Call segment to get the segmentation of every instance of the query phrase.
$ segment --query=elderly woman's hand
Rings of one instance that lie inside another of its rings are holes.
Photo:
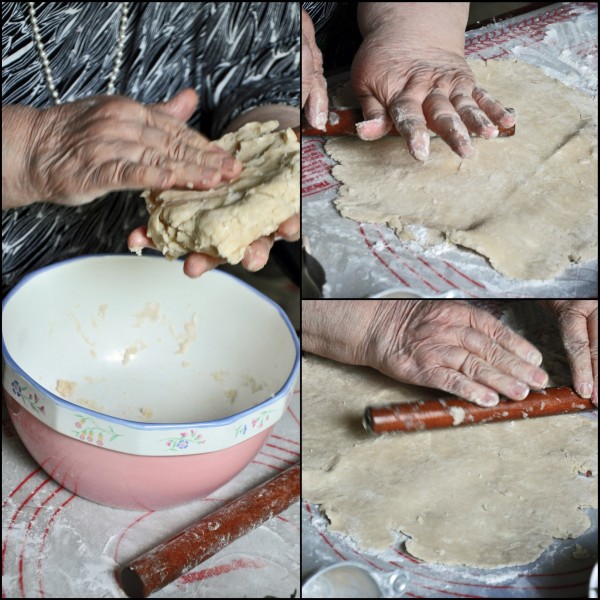
[[[313,24],[307,12],[302,8],[302,69],[301,73],[302,85],[302,105],[305,109],[306,117],[310,125],[318,129],[324,130],[327,122],[328,114],[328,104],[327,85],[323,73],[322,55],[316,43]]]
[[[574,389],[580,396],[591,399],[596,406],[598,402],[598,300],[549,300],[543,302],[557,314],[563,341],[571,369]]]
[[[512,400],[523,400],[531,389],[543,388],[549,379],[547,375],[539,366],[543,356],[532,344],[511,330],[487,312],[465,303],[453,301],[331,301],[326,302],[308,301],[303,302],[303,349],[347,363],[370,366],[400,381],[440,389],[483,406],[492,406],[498,403],[500,393]]]
[[[43,110],[20,107],[3,107],[3,152],[11,169],[10,180],[3,178],[3,208],[41,201],[49,201],[66,205],[84,204],[111,191],[126,189],[167,188],[175,187],[205,189],[218,185],[222,179],[229,179],[241,172],[241,164],[203,136],[186,126],[186,122],[194,112],[198,99],[194,91],[188,88],[164,104],[144,105],[130,99],[118,96],[96,96]]]
[[[425,161],[429,155],[429,129],[438,134],[460,157],[468,157],[474,152],[469,133],[485,138],[492,138],[498,136],[498,126],[509,127],[515,123],[515,117],[476,84],[474,76],[464,59],[464,31],[469,3],[380,3],[372,2],[359,4],[359,23],[364,40],[352,63],[352,84],[361,104],[365,121],[357,125],[357,133],[363,140],[375,140],[387,134],[393,125],[406,140],[409,151],[416,160]]]
[[[300,220],[299,215],[294,215],[282,223],[274,234],[262,237],[253,242],[247,250],[241,262],[242,266],[250,271],[257,271],[264,267],[268,260],[271,249],[275,241],[281,240],[290,241],[297,241],[300,236]],[[247,123],[255,121],[260,122],[275,120],[279,122],[279,130],[298,127],[300,119],[299,108],[287,105],[261,105],[243,113],[233,120],[226,129],[225,133],[235,131]],[[199,253],[190,253],[184,260],[184,273],[191,277],[197,277],[225,262],[223,259]],[[151,248],[155,247],[152,239],[148,236],[146,227],[140,227],[131,232],[128,238],[128,245],[130,249]]]

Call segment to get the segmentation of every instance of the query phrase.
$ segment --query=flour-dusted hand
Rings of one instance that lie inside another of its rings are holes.
[[[541,389],[547,384],[548,376],[540,367],[542,354],[530,343],[485,311],[462,302],[452,301],[406,301],[333,301],[325,302],[305,301],[303,305],[303,348],[308,351],[351,364],[368,365],[400,381],[440,389],[483,406],[493,406],[499,402],[499,393],[512,400],[523,400],[532,388]]]
[[[590,398],[597,407],[598,399],[598,300],[549,300],[543,302],[557,315],[563,341],[571,369],[574,389],[582,398]]]
[[[323,65],[321,53],[316,43],[313,24],[307,12],[302,8],[302,69],[301,73],[302,85],[302,105],[305,109],[307,119],[310,125],[318,129],[324,130],[327,122],[328,106],[327,84],[323,74]]]
[[[17,156],[9,159],[19,175],[19,181],[13,180],[7,190],[11,206],[37,201],[48,201],[66,205],[84,204],[111,191],[126,189],[188,187],[208,189],[238,174],[241,169],[241,164],[206,138],[188,127],[185,123],[195,110],[198,99],[194,91],[188,88],[164,104],[144,105],[125,97],[115,96],[96,96],[43,110],[20,107],[3,107],[3,152],[14,148]],[[25,148],[21,142],[20,136],[28,140]]]
[[[469,133],[485,138],[498,137],[498,126],[509,127],[515,123],[515,117],[477,85],[474,76],[464,59],[464,32],[468,11],[468,3],[360,3],[358,15],[363,41],[352,65],[352,84],[361,104],[365,121],[357,125],[357,133],[363,140],[373,140],[384,137],[393,125],[406,140],[411,156],[423,162],[429,157],[429,137],[428,128],[437,134],[461,157],[471,156],[474,150]]]

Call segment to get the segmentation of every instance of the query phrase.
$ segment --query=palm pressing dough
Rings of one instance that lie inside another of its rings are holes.
[[[549,279],[561,273],[571,264],[593,258],[597,253],[597,104],[596,100],[547,76],[539,69],[523,63],[508,61],[470,62],[478,83],[505,106],[514,108],[518,114],[516,136],[491,140],[473,139],[476,155],[462,160],[439,137],[431,140],[430,159],[424,164],[417,163],[409,154],[404,140],[397,137],[387,137],[375,142],[366,142],[354,137],[332,138],[326,143],[326,150],[339,164],[333,168],[333,175],[343,183],[336,206],[342,215],[360,222],[386,223],[402,238],[413,239],[405,225],[424,226],[433,244],[443,239],[472,249],[487,257],[494,268],[506,276],[519,279]]]
[[[555,538],[573,538],[589,529],[590,520],[582,508],[597,507],[597,420],[579,414],[378,437],[367,436],[360,422],[366,404],[416,401],[437,396],[435,391],[398,383],[370,369],[344,365],[309,355],[303,359],[302,374],[303,498],[318,504],[330,521],[330,529],[349,536],[363,549],[377,552],[398,545],[398,533],[407,536],[406,550],[416,557],[434,563],[480,567],[494,567],[526,564],[536,559]]]
[[[300,195],[299,191],[300,163],[299,143],[293,130],[275,131],[278,126],[277,120],[264,123],[248,123],[236,132],[227,134],[214,142],[243,162],[243,170],[237,179],[211,190],[201,191],[147,191],[143,193],[149,213],[148,234],[158,249],[171,259],[193,252],[198,252],[225,259],[232,264],[240,263],[249,245],[259,237],[273,234],[282,222],[299,212]]]

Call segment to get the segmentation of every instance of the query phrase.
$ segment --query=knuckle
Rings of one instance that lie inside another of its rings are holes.
[[[588,340],[566,338],[564,342],[565,349],[567,352],[567,354],[575,358],[581,357],[586,355],[590,352],[590,348]],[[596,351],[597,354],[597,348]]]
[[[471,379],[480,380],[484,377],[489,369],[485,362],[471,354],[468,354],[461,366],[459,370],[465,375]]]
[[[180,139],[176,139],[171,141],[168,145],[168,151],[169,155],[173,160],[178,161],[184,161],[186,156],[186,146]]]
[[[140,159],[140,163],[147,166],[164,167],[166,162],[166,158],[159,152],[152,148],[145,148],[142,153]]]

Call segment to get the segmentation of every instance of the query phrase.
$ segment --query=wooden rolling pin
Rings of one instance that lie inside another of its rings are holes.
[[[219,509],[125,566],[120,573],[121,585],[126,594],[133,598],[144,598],[176,579],[237,539],[283,511],[300,498],[300,465],[297,463],[280,474]]]
[[[392,404],[367,407],[364,414],[363,423],[366,430],[373,433],[396,432],[409,432],[475,424],[537,417],[577,412],[596,408],[589,399],[584,399],[579,396],[569,387],[556,387],[540,391],[532,392],[522,401],[501,400],[498,405],[491,407],[482,407],[467,401],[453,398],[441,399],[402,404]]]
[[[329,117],[325,131],[319,130],[311,127],[304,119],[302,125],[302,134],[307,135],[336,136],[351,135],[357,135],[356,126],[357,123],[364,121],[364,117],[360,108],[331,108],[329,112]],[[513,127],[507,128],[499,127],[499,137],[509,137],[515,135],[516,125],[511,126]],[[387,135],[398,136],[399,134],[394,127]],[[514,112],[513,109],[507,108],[508,112]],[[437,137],[433,133],[432,137]]]

